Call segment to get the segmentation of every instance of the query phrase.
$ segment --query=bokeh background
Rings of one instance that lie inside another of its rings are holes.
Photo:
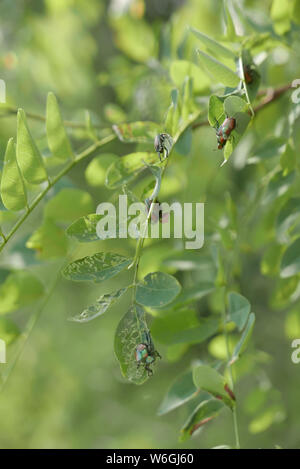
[[[187,0],[26,0],[2,0],[0,4],[0,77],[6,81],[8,103],[29,111],[44,114],[46,94],[50,89],[58,96],[66,120],[84,121],[84,110],[89,109],[95,121],[104,126],[123,121],[150,120],[161,122],[169,103],[170,84],[165,73],[169,58],[185,58],[192,55],[194,45],[187,36],[186,26],[191,25],[212,36],[221,36],[224,24],[220,0]],[[76,313],[97,296],[127,283],[126,273],[100,287],[75,284],[59,279],[52,296],[44,308],[17,361],[0,396],[0,448],[208,448],[221,444],[233,444],[232,418],[226,410],[219,419],[183,445],[178,442],[179,429],[188,415],[189,405],[162,417],[155,415],[160,403],[170,384],[195,359],[208,356],[207,344],[191,347],[187,350],[161,351],[165,358],[152,378],[142,386],[129,385],[122,379],[113,350],[114,331],[126,307],[126,299],[108,314],[90,324],[80,325],[66,321],[69,316]],[[278,445],[289,448],[300,447],[300,366],[291,363],[291,339],[300,332],[300,316],[289,316],[289,306],[271,309],[269,301],[274,284],[272,280],[261,275],[260,259],[267,245],[259,242],[259,231],[254,233],[257,251],[245,256],[242,282],[244,295],[250,299],[258,318],[254,336],[255,352],[241,364],[246,375],[237,388],[239,402],[238,415],[243,447],[269,448]],[[215,136],[211,129],[204,128],[194,133],[192,147],[188,159],[178,155],[170,186],[166,187],[166,196],[186,197],[190,200],[205,200],[205,195],[211,176],[220,162],[220,156],[215,151]],[[60,265],[56,260],[44,263],[38,259],[33,251],[24,247],[27,239],[39,223],[43,209],[41,205],[1,255],[1,266],[20,267],[25,265],[37,273],[46,285],[52,282]],[[254,185],[258,174],[242,162],[247,150],[246,144],[242,150],[216,179],[209,209],[209,219],[221,218],[224,205],[224,192],[228,190],[243,204],[243,191],[249,179]],[[263,84],[270,86],[285,84],[300,76],[298,53],[291,54],[280,48],[270,55],[269,65],[263,77]],[[102,186],[91,186],[84,175],[88,161],[83,161],[56,188],[76,187],[90,192],[94,207],[112,195]],[[252,138],[262,139],[275,132],[275,124],[285,112],[285,103],[280,101],[260,113],[256,120]],[[175,246],[160,243],[145,250],[140,273],[156,270]],[[0,120],[0,150],[2,159],[8,137],[15,135],[16,117],[12,115]],[[268,18],[272,1],[242,1],[258,21]],[[125,253],[133,253],[134,243],[123,244],[118,241],[106,241],[106,246]],[[276,406],[276,416],[264,413],[265,403],[264,390],[271,390],[272,405]],[[21,328],[35,311],[29,308],[15,313],[15,319]],[[101,242],[88,247],[75,246],[74,258],[101,249]],[[106,150],[119,155],[129,153],[131,148],[114,141]],[[42,139],[43,131],[40,123],[31,121],[32,133]],[[79,149],[82,144],[79,138],[73,145]]]

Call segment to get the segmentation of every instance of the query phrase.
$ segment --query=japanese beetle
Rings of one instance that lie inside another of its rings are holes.
[[[244,70],[244,76],[246,84],[251,84],[253,82],[254,78],[254,72],[253,68],[249,65],[244,65],[243,72]]]
[[[145,332],[143,335],[143,343],[138,344],[135,349],[135,357],[137,364],[138,368],[143,365],[149,376],[153,374],[153,370],[149,366],[155,362],[157,357],[161,358],[160,354],[156,351],[149,332]]]
[[[169,134],[165,133],[161,133],[161,134],[156,135],[154,142],[155,151],[156,151],[159,157],[160,161],[162,161],[161,155],[163,155],[165,159],[166,158],[168,157],[173,143],[173,139],[172,138]]]
[[[225,145],[230,136],[232,131],[235,129],[236,125],[236,120],[232,117],[226,117],[226,118],[221,125],[216,128],[216,132],[218,145],[218,149],[222,149]]]

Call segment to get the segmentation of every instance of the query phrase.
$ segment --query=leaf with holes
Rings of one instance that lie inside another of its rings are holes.
[[[91,256],[87,256],[81,259],[79,259],[69,264],[63,271],[64,277],[70,280],[81,281],[93,281],[97,283],[113,277],[126,268],[131,262],[131,260],[121,255],[107,252],[100,252]]]
[[[144,342],[144,336],[150,333],[145,318],[145,311],[140,305],[132,305],[123,317],[119,323],[115,335],[114,348],[116,356],[119,362],[123,376],[129,380],[136,384],[143,384],[148,378],[147,372],[143,366],[137,366],[135,355],[135,350],[137,345]]]
[[[78,315],[71,317],[70,320],[75,322],[82,323],[88,322],[102,315],[122,297],[129,288],[126,287],[109,294],[105,294],[100,296],[93,305],[88,307]]]

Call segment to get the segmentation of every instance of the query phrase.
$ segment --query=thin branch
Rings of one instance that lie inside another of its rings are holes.
[[[291,84],[289,84],[275,89],[271,88],[266,90],[263,90],[258,93],[259,96],[264,96],[264,97],[260,103],[254,108],[254,112],[255,114],[271,103],[275,101],[279,98],[292,87]],[[204,126],[208,126],[210,124],[209,123],[206,119],[205,121],[197,122],[191,126],[192,130],[194,130]]]

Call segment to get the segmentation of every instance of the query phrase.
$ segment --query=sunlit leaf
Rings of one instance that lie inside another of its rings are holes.
[[[9,210],[19,210],[25,207],[27,203],[27,197],[25,185],[20,171],[17,162],[16,158],[15,145],[12,138],[8,142],[5,154],[4,160],[4,164],[2,173],[1,178],[1,195],[4,206]]]
[[[21,108],[18,112],[17,141],[17,147],[16,151],[18,164],[24,177],[28,183],[37,184],[47,180],[48,177],[42,157],[31,135],[26,121],[26,117],[24,112]]]
[[[10,274],[0,286],[0,314],[4,314],[12,312],[37,300],[44,294],[44,286],[35,275],[28,271],[22,270],[16,270]]]
[[[214,58],[199,50],[197,50],[200,63],[202,64],[209,74],[214,81],[219,82],[225,85],[225,86],[234,87],[238,86],[240,80],[238,76],[229,68]]]
[[[46,125],[48,145],[50,150],[54,156],[63,162],[69,159],[73,158],[73,154],[70,142],[66,133],[57,100],[54,94],[50,92],[48,95],[47,102]]]
[[[46,218],[43,222],[41,226],[32,234],[26,243],[27,248],[35,250],[39,259],[51,259],[56,258],[63,257],[67,252],[68,245],[66,236],[64,230],[60,227],[51,219]]]
[[[209,80],[206,74],[203,73],[198,66],[191,62],[184,60],[175,60],[171,62],[170,70],[170,74],[172,79],[177,87],[181,87],[188,75],[193,80],[194,88],[193,88],[195,93],[198,93],[208,88],[209,84]]]
[[[47,202],[45,209],[45,213],[46,217],[64,223],[72,222],[74,220],[93,211],[94,205],[91,197],[89,193],[78,189],[70,188],[65,188],[56,194],[52,199]]]
[[[212,38],[192,27],[189,27],[190,31],[197,37],[206,48],[208,52],[214,55],[219,58],[228,58],[234,61],[236,59],[236,55],[229,49],[218,42]]]
[[[90,162],[85,171],[85,176],[88,183],[91,187],[96,187],[104,185],[106,177],[107,170],[109,166],[119,158],[119,157],[113,154],[102,154],[96,157]]]

